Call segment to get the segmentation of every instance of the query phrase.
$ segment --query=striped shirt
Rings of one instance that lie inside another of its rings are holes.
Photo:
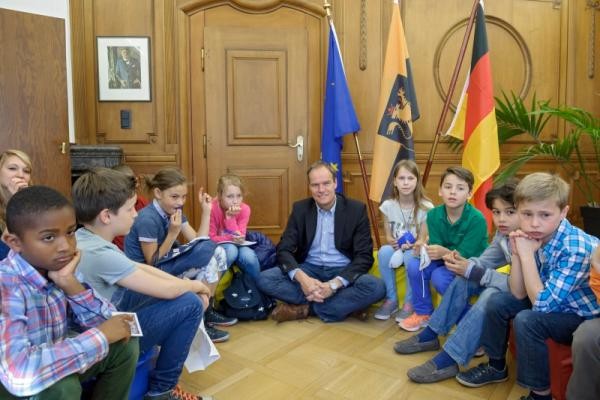
[[[48,280],[19,255],[12,251],[0,263],[0,382],[8,391],[17,396],[33,396],[69,375],[83,372],[108,355],[109,345],[105,335],[96,328],[89,329],[80,334],[67,338],[69,323],[86,328],[97,326],[109,318],[114,308],[90,289],[69,297],[52,282]],[[67,305],[70,309],[67,316]]]
[[[571,225],[567,220],[563,219],[553,237],[542,247],[536,251],[535,256],[541,280],[545,288],[539,292],[532,309],[536,311],[551,313],[551,312],[574,313],[585,318],[592,318],[600,315],[600,309],[595,296],[589,284],[591,256],[594,249],[598,244],[598,239]]]

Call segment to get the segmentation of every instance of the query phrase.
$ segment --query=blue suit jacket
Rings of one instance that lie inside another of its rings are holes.
[[[334,236],[336,249],[351,260],[350,264],[343,268],[339,275],[350,282],[354,282],[359,276],[368,272],[374,262],[373,255],[373,246],[371,236],[370,227],[365,204],[355,200],[350,199],[338,194],[336,204],[334,219]],[[317,207],[315,202],[311,197],[294,203],[286,228],[277,247],[277,259],[283,272],[286,273],[298,267],[306,258],[315,235],[317,223]]]

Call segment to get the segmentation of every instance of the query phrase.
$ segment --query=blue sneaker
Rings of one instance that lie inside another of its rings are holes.
[[[456,380],[460,383],[465,386],[474,388],[483,386],[487,384],[504,382],[508,380],[508,372],[506,366],[505,366],[504,370],[500,371],[492,367],[487,363],[482,363],[477,366],[466,371],[458,373],[456,376]]]

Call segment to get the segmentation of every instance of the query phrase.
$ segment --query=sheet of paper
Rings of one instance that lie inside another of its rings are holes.
[[[201,321],[199,328],[193,340],[184,364],[187,370],[191,373],[200,370],[205,370],[210,365],[219,359],[220,355],[214,344],[210,339],[205,329],[204,322]]]
[[[245,241],[241,243],[239,243],[232,241],[222,241],[217,243],[220,244],[234,244],[238,246],[251,246],[257,243],[254,241]]]
[[[136,313],[132,312],[122,312],[116,311],[111,314],[114,315],[130,315],[134,318],[130,322],[131,336],[136,337],[142,337],[143,333]]]
[[[420,257],[420,261],[419,270],[422,270],[429,266],[431,262],[429,255],[428,257],[427,249],[426,245],[422,245],[424,246],[421,246]]]

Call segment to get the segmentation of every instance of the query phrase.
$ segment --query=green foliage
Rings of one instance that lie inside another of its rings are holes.
[[[540,101],[534,95],[528,108],[521,98],[513,93],[508,96],[503,92],[501,98],[496,96],[496,116],[498,128],[498,140],[501,145],[516,137],[524,135],[535,142],[522,148],[502,169],[494,181],[503,182],[514,175],[528,162],[537,158],[543,158],[555,160],[566,175],[574,177],[574,183],[585,197],[587,204],[591,206],[600,207],[600,202],[594,198],[594,193],[600,189],[600,180],[598,176],[600,169],[600,119],[596,118],[590,113],[577,107],[565,106],[552,107],[548,100]],[[566,122],[570,130],[564,137],[560,138],[555,134],[552,139],[542,139],[541,134],[552,117]],[[591,148],[596,160],[596,175],[590,174],[582,154],[582,138],[590,138]],[[450,136],[446,136],[443,141],[455,152],[462,151],[462,141]]]
[[[594,194],[600,187],[600,181],[594,175],[590,175],[582,154],[582,140],[585,136],[590,139],[597,164],[595,169],[600,170],[600,120],[594,117],[588,112],[577,107],[563,106],[554,107],[549,105],[549,101],[537,101],[534,95],[530,108],[525,107],[523,100],[512,93],[510,99],[503,93],[503,99],[496,98],[497,108],[496,116],[498,121],[500,143],[504,143],[511,138],[520,135],[526,135],[533,139],[535,143],[520,150],[516,155],[500,172],[495,181],[501,182],[514,175],[524,165],[535,158],[549,158],[555,160],[565,173],[565,175],[574,177],[574,183],[586,198],[586,202],[591,206],[600,206],[599,202],[594,199]],[[557,118],[568,123],[570,130],[564,137],[560,138],[556,134],[556,138],[544,141],[540,135],[550,118]]]
[[[540,109],[548,105],[549,101],[538,102],[535,93],[531,101],[530,109],[529,111],[520,97],[511,92],[511,99],[504,93],[502,93],[503,99],[496,97],[496,115],[498,126],[498,134],[499,144],[503,144],[513,137],[526,134],[533,138],[536,142],[540,143],[540,136],[550,117],[549,115],[541,114],[537,113]]]

